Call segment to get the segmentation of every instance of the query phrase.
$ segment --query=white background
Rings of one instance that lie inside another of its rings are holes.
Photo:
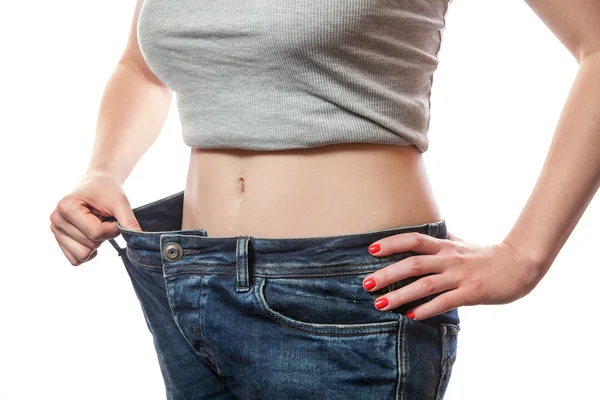
[[[105,0],[101,2],[31,0],[0,4],[1,63],[0,160],[2,179],[2,272],[0,281],[0,400],[69,399],[165,399],[164,386],[150,335],[125,268],[110,243],[103,243],[95,260],[74,268],[62,253],[49,229],[49,217],[57,202],[74,188],[86,169],[93,143],[98,108],[104,86],[125,46],[135,0]],[[524,205],[537,178],[565,100],[579,65],[524,1],[454,0],[450,5],[438,69],[434,79],[429,149],[424,155],[437,200],[451,232],[468,241],[483,244],[499,242],[505,237]],[[596,196],[542,282],[526,297],[509,305],[460,308],[461,324],[458,353],[446,399],[587,399],[596,394],[600,347],[596,346],[600,327],[597,316],[599,269],[597,253],[600,206]],[[182,143],[175,102],[162,134],[123,185],[133,207],[184,189],[190,150]]]

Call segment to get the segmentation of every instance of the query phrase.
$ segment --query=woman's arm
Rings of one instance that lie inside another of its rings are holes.
[[[126,229],[142,231],[123,190],[122,185],[141,157],[157,138],[166,119],[171,101],[172,93],[149,69],[140,51],[137,38],[137,22],[143,0],[137,0],[126,48],[107,84],[101,101],[93,150],[87,171],[72,192],[62,198],[50,216],[50,227],[61,249],[72,265],[76,266],[93,258],[102,242],[120,235],[117,220]],[[116,221],[104,221],[105,216],[114,216]]]
[[[115,177],[123,184],[139,160],[158,137],[167,117],[172,97],[172,90],[164,85],[149,69],[140,51],[137,35],[137,22],[143,0],[138,0],[135,9],[127,44],[123,54],[109,80],[104,91],[99,112],[94,146],[90,162],[86,174],[97,173],[107,173]]]
[[[596,0],[525,0],[529,5],[581,64],[559,119],[549,151],[537,182],[521,214],[504,241],[521,253],[531,255],[542,277],[548,270],[600,186],[600,2]]]
[[[532,193],[514,226],[501,243],[483,246],[462,241],[448,232],[448,240],[412,232],[390,236],[369,245],[369,251],[376,257],[413,250],[417,254],[380,269],[366,277],[364,281],[373,280],[365,289],[375,291],[390,284],[412,276],[421,278],[377,298],[375,304],[384,297],[387,305],[379,310],[385,311],[432,294],[439,294],[431,300],[407,312],[407,316],[416,320],[423,320],[461,306],[485,304],[506,304],[527,295],[545,275],[600,185],[600,0],[525,0],[569,50],[581,65],[560,117],[546,160]]]

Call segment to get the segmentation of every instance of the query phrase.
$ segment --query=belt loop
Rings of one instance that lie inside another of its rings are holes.
[[[437,237],[443,239],[447,239],[447,228],[445,219],[444,219],[439,222],[438,227],[439,228],[438,230]]]
[[[109,239],[109,241],[112,245],[117,251],[119,256],[123,257],[122,256],[126,253],[126,248],[121,248],[118,244],[114,238],[113,239]]]
[[[437,236],[439,232],[439,224],[434,222],[435,223],[429,223],[427,226],[427,235],[435,237],[437,237]]]
[[[246,292],[250,290],[249,282],[248,251],[250,236],[241,236],[237,238],[236,247],[236,269],[237,273],[236,290],[238,292]]]

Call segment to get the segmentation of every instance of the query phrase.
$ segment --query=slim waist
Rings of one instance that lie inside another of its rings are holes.
[[[128,230],[117,224],[127,245],[126,249],[121,249],[120,255],[126,254],[133,264],[149,268],[163,268],[170,273],[202,272],[224,274],[236,274],[236,268],[242,261],[251,264],[253,274],[263,276],[311,276],[368,272],[376,270],[381,266],[417,254],[411,251],[391,254],[387,256],[372,256],[367,248],[377,240],[397,234],[415,232],[443,239],[447,238],[446,224],[444,219],[418,225],[403,226],[380,230],[329,236],[263,238],[246,235],[222,237],[210,237],[205,229],[181,230],[184,190],[134,209],[134,213],[143,231]],[[118,244],[112,239],[112,244],[119,250]]]
[[[243,234],[259,237],[289,237],[346,234],[441,220],[441,214],[432,193],[421,154],[412,146],[383,146],[361,143],[350,143],[296,151],[291,154],[258,154],[226,150],[192,151],[185,193],[186,210],[182,225],[187,229],[205,228],[211,236],[232,236]]]

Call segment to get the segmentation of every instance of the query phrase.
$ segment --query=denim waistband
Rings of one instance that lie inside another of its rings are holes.
[[[189,271],[222,274],[239,274],[240,264],[251,265],[251,273],[263,276],[331,275],[375,271],[379,266],[417,254],[411,251],[400,252],[384,256],[372,256],[367,249],[375,241],[396,234],[415,232],[443,239],[447,238],[446,224],[444,219],[418,225],[410,225],[373,231],[329,236],[263,238],[245,235],[222,237],[210,237],[205,229],[181,230],[182,222],[184,190],[133,209],[142,231],[128,230],[118,224],[119,231],[128,245],[124,250],[111,238],[111,243],[119,251],[119,255],[126,255],[134,264],[149,268],[163,268],[171,273],[184,273]],[[175,252],[175,257],[164,252],[170,246]]]

